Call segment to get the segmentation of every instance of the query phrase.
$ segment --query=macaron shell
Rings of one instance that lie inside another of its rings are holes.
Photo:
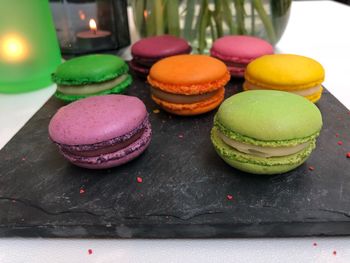
[[[127,147],[114,153],[107,154],[96,157],[88,157],[83,159],[76,156],[69,155],[61,151],[64,157],[75,165],[85,168],[94,169],[104,169],[118,166],[126,163],[136,158],[140,155],[146,150],[150,143],[151,139],[151,128],[149,123],[147,128],[141,137],[136,141]]]
[[[211,55],[225,61],[247,64],[254,59],[263,55],[273,54],[274,50],[272,45],[266,41],[262,39],[256,37],[250,36],[225,36],[220,38],[215,41],[211,50]]]
[[[211,132],[211,140],[216,151],[219,156],[227,163],[231,166],[243,171],[250,173],[257,174],[275,174],[284,173],[289,171],[299,166],[307,160],[315,146],[315,141],[311,142],[308,148],[299,153],[283,157],[272,157],[268,158],[256,157],[252,155],[245,154],[238,151],[224,143],[218,135],[217,128],[214,127]]]
[[[216,116],[218,122],[228,130],[256,140],[265,141],[278,141],[307,138],[318,133],[322,126],[322,117],[320,112],[317,107],[302,96],[280,91],[264,90],[256,90],[252,91],[248,91],[237,94],[225,100],[221,105]]]
[[[280,174],[288,172],[298,167],[304,163],[308,158],[309,157],[306,157],[298,163],[297,164],[289,165],[268,166],[259,165],[250,163],[244,163],[225,157],[221,157],[227,164],[237,169],[248,173],[255,174],[262,174],[269,175]]]
[[[179,56],[174,56],[163,59],[154,64],[151,69],[148,78],[149,83],[153,86],[170,93],[188,95],[201,94],[216,90],[224,86],[230,78],[230,75],[225,64],[219,60],[205,55],[177,55]]]
[[[49,126],[49,133],[52,140],[56,143],[70,145],[82,145],[93,144],[109,140],[123,135],[130,132],[142,123],[147,115],[146,107],[142,101],[136,97],[121,95],[105,95],[91,97],[77,101],[61,108],[58,111],[51,120]]]
[[[238,77],[244,77],[245,69],[245,68],[236,67],[232,67],[228,66],[228,69],[231,75],[231,76]]]
[[[103,91],[98,93],[85,95],[77,95],[65,94],[57,90],[55,93],[55,97],[66,102],[71,102],[85,98],[95,96],[105,95],[112,94],[117,94],[122,93],[129,87],[132,82],[132,78],[128,73],[128,77],[121,83],[115,87],[111,89]]]
[[[218,107],[220,104],[224,99],[224,95],[225,91],[223,87],[221,91],[220,91],[214,96],[206,100],[200,102],[188,104],[177,104],[168,102],[161,100],[156,97],[152,95],[152,99],[166,111],[173,114],[185,116],[189,116],[201,114],[208,112]]]
[[[181,54],[190,53],[192,48],[188,45],[187,41],[181,38],[169,35],[162,35],[160,36],[155,36],[142,39],[137,42],[132,46],[131,51],[133,57],[138,59],[143,58],[147,58],[158,59],[174,55]]]
[[[298,55],[284,54],[276,54],[272,55],[267,55],[260,57],[248,64],[245,74],[245,80],[259,87],[269,89],[275,89],[287,91],[292,90],[300,90],[320,85],[324,80],[325,73],[321,64],[310,58]]]
[[[58,67],[55,73],[53,73],[52,78],[55,83],[63,85],[79,85],[92,83],[96,83],[106,81],[117,77],[127,72],[128,70],[128,65],[120,58],[116,56],[112,55],[108,55],[102,54],[98,55],[90,55],[82,56],[69,60],[58,66]]]

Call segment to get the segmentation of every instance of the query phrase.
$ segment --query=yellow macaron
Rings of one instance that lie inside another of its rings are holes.
[[[273,55],[265,55],[255,60],[248,64],[245,74],[245,81],[243,86],[244,90],[253,90],[262,89],[286,91],[303,96],[313,102],[317,102],[321,97],[323,89],[321,85],[325,77],[325,71],[321,64],[313,59],[304,56],[289,54],[275,54]]]

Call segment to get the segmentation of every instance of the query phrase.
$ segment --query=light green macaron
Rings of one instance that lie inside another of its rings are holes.
[[[316,106],[306,99],[300,96],[286,92],[278,91],[261,90],[243,92],[226,99],[221,105],[214,119],[214,126],[211,132],[211,139],[215,149],[222,159],[230,165],[238,169],[249,173],[260,174],[277,174],[289,171],[301,165],[310,155],[316,145],[316,140],[322,127],[322,117],[320,112]]]

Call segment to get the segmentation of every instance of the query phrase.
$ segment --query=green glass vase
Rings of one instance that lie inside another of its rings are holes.
[[[16,93],[29,91],[42,88],[51,84],[51,74],[61,62],[60,51],[49,7],[48,0],[1,0],[0,15],[0,93]]]

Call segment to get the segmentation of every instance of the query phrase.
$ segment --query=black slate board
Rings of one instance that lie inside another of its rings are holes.
[[[228,166],[216,155],[209,138],[214,112],[195,117],[182,117],[172,116],[162,111],[154,114],[153,110],[158,108],[149,98],[147,83],[136,79],[128,94],[140,97],[148,108],[153,129],[152,143],[146,152],[137,159],[123,166],[102,171],[89,170],[72,166],[60,156],[55,145],[48,140],[47,128],[50,118],[63,103],[52,97],[0,153],[0,237],[28,236],[55,237],[171,238],[236,237],[279,237],[321,235],[350,235],[350,159],[346,159],[346,152],[350,150],[350,112],[326,91],[318,105],[323,114],[324,127],[318,141],[318,147],[307,162],[295,170],[286,174],[273,176],[259,176],[243,173]],[[232,81],[227,89],[227,97],[241,89],[240,81]],[[143,183],[137,183],[136,177],[142,177]],[[338,140],[344,141],[342,146],[337,145]],[[233,196],[232,200],[227,199],[228,194]],[[308,166],[313,166],[314,170],[310,171]]]

